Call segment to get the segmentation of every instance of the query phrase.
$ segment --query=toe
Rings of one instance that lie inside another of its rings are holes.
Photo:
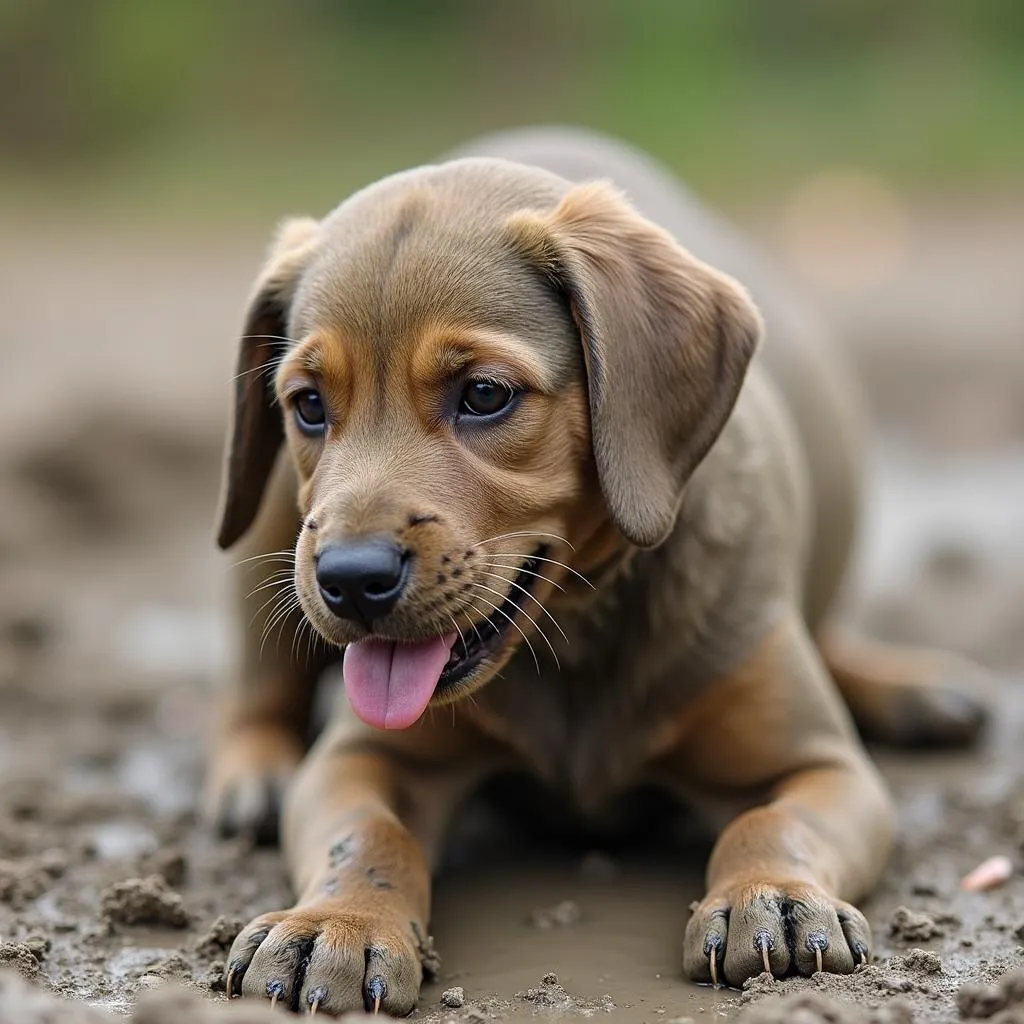
[[[791,959],[787,943],[783,913],[783,896],[779,890],[767,887],[753,886],[739,894],[733,905],[729,921],[729,932],[724,967],[725,978],[731,986],[738,987],[747,979],[767,972],[776,977],[783,977],[790,969]]]
[[[400,942],[396,937],[385,945],[376,943],[368,947],[366,957],[366,970],[364,986],[365,1005],[368,1010],[373,1011],[379,1008],[393,1016],[404,1016],[411,1012],[415,1003],[421,981],[422,972],[418,956],[411,944]]]
[[[823,971],[834,973],[850,973],[854,969],[855,959],[844,935],[836,908],[819,894],[810,891],[803,893],[791,892],[787,915],[792,937],[793,959],[795,968],[800,974],[808,975]]]
[[[243,995],[265,998],[285,1006],[295,1007],[305,969],[314,945],[315,935],[302,921],[286,920],[272,928],[257,949],[243,977],[241,989]]]
[[[337,1014],[364,1009],[365,937],[343,922],[325,922],[324,930],[317,938],[310,955],[297,1002],[301,1010],[315,1010],[329,1014]]]
[[[227,962],[226,991],[229,997],[241,994],[244,979],[256,953],[273,928],[286,917],[286,911],[261,916],[244,928],[236,938],[230,950]]]
[[[851,953],[854,966],[858,966],[870,962],[872,954],[871,931],[867,921],[862,913],[852,905],[840,902],[836,906],[839,923],[847,945]]]
[[[699,983],[710,983],[716,986],[724,981],[723,964],[728,931],[729,909],[728,903],[723,900],[708,900],[696,907],[687,925],[684,941],[683,960],[684,972],[692,980]]]

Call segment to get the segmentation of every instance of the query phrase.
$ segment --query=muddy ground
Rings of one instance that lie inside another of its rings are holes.
[[[288,902],[286,878],[276,853],[211,839],[194,813],[211,688],[229,657],[222,601],[224,566],[210,539],[233,331],[263,243],[262,232],[215,232],[12,216],[0,240],[0,356],[0,967],[0,1023],[96,1022],[135,1012],[137,1022],[268,1021],[270,1010],[223,1000],[223,962],[231,937],[248,917]],[[878,424],[871,494],[848,613],[889,638],[940,643],[975,658],[998,674],[996,725],[979,752],[955,756],[880,755],[900,801],[899,845],[881,887],[865,907],[876,934],[877,962],[852,977],[753,983],[744,994],[695,988],[679,977],[679,950],[689,902],[700,893],[700,854],[549,850],[478,821],[438,888],[433,933],[443,961],[439,980],[425,988],[417,1015],[424,1020],[513,1020],[554,1013],[624,1021],[942,1021],[991,1016],[1024,1020],[1020,979],[984,989],[1024,962],[1024,873],[987,894],[961,892],[960,876],[992,853],[1024,863],[1024,476],[1024,306],[1018,282],[1024,259],[1024,210],[1005,205],[916,210],[910,250],[891,278],[858,295],[819,287],[817,299],[844,330],[867,382]],[[770,218],[747,220],[771,248],[779,242]],[[442,1006],[443,992],[462,988],[464,1006]]]

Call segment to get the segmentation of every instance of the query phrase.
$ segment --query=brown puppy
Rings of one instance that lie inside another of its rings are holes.
[[[302,762],[285,798],[283,840],[299,899],[292,909],[262,915],[239,934],[230,956],[228,990],[331,1012],[366,1006],[407,1014],[429,963],[430,874],[452,815],[464,797],[499,770],[523,768],[586,815],[599,815],[639,784],[651,784],[715,814],[723,827],[707,870],[707,894],[688,922],[682,965],[692,979],[737,985],[758,972],[850,971],[871,955],[868,923],[852,904],[872,886],[885,862],[893,823],[888,796],[856,735],[829,668],[863,729],[897,742],[963,742],[980,728],[982,710],[956,683],[952,660],[871,650],[824,630],[854,538],[859,468],[856,390],[820,327],[756,264],[746,248],[663,172],[619,145],[579,133],[533,131],[484,139],[451,161],[389,177],[349,198],[326,219],[287,222],[254,289],[241,345],[219,541],[258,569],[239,593],[242,663],[221,723],[209,783],[210,812],[229,830],[274,822],[274,799],[303,759],[315,676],[344,646],[346,705]],[[763,322],[746,290],[702,259],[732,271],[756,292],[771,340],[756,358]]]

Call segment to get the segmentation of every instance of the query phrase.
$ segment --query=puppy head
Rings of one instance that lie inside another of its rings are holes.
[[[250,526],[283,438],[297,470],[302,527],[296,547],[296,587],[305,615],[328,641],[345,646],[345,685],[355,712],[375,727],[408,727],[430,703],[448,703],[485,684],[522,645],[539,661],[554,654],[558,631],[546,604],[573,586],[600,534],[616,530],[621,542],[653,547],[672,530],[685,483],[728,419],[761,331],[758,316],[741,288],[696,260],[603,184],[575,187],[541,171],[496,161],[466,160],[396,176],[353,196],[323,223],[293,222],[281,234],[254,292],[242,340],[219,538],[228,547]]]

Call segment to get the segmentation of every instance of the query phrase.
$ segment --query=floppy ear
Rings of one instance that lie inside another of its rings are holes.
[[[284,437],[279,410],[273,404],[273,371],[286,344],[288,313],[298,280],[312,253],[319,224],[309,217],[284,221],[272,242],[269,255],[251,294],[240,341],[234,383],[234,409],[223,477],[217,541],[221,548],[228,548],[246,532],[256,517],[265,487]]]
[[[640,216],[611,185],[599,182],[573,187],[550,214],[516,213],[510,223],[518,245],[567,298],[581,336],[588,380],[592,441],[601,488],[613,519],[627,540],[644,547],[656,546],[670,533],[678,513],[684,485],[720,433],[733,408],[762,332],[762,321],[748,294],[735,281],[700,262],[657,226]]]

